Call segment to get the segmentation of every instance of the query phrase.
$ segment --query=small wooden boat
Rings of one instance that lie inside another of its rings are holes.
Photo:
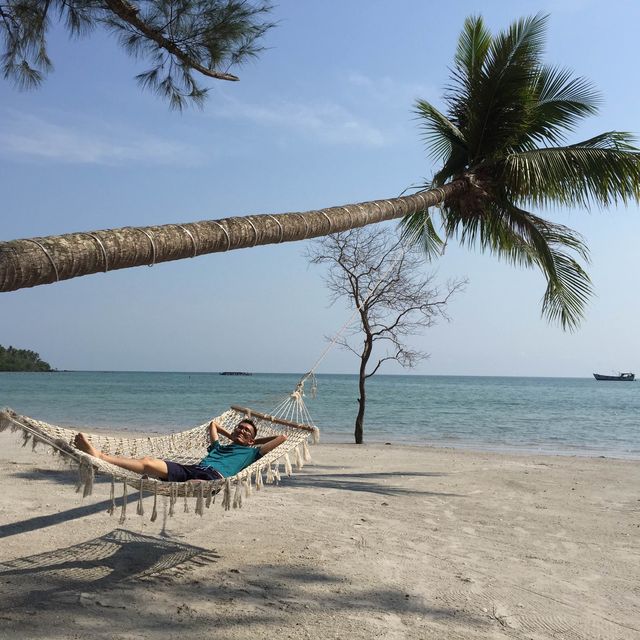
[[[635,374],[630,372],[620,373],[620,374],[616,376],[604,375],[595,373],[593,374],[596,380],[603,381],[635,381]]]

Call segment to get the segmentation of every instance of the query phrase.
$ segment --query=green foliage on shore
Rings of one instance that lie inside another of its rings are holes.
[[[0,371],[42,371],[47,372],[53,370],[49,364],[41,359],[38,353],[30,350],[18,349],[11,346],[7,348],[0,345]]]

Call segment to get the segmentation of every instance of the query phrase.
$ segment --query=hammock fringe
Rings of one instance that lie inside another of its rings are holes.
[[[176,483],[171,482],[169,489],[170,492],[169,497],[169,517],[173,517],[175,510],[175,504],[177,500],[177,490]]]
[[[94,467],[89,463],[83,461],[79,467],[83,484],[83,498],[84,498],[92,494],[95,474]]]
[[[233,502],[233,509],[241,508],[242,504],[242,487],[240,479],[236,479],[235,484],[235,488]]]
[[[222,504],[223,509],[226,511],[230,510],[231,506],[231,481],[228,477],[225,482],[224,489],[224,494]]]
[[[285,454],[283,457],[284,467],[285,473],[289,478],[292,474],[292,467],[290,459],[288,454]]]
[[[144,514],[143,499],[143,484],[142,479],[139,484],[139,494],[137,508],[136,512],[138,516],[143,516]]]
[[[158,515],[157,510],[157,488],[155,488],[154,491],[154,497],[152,513],[150,520],[151,522],[155,522],[157,518]]]
[[[304,464],[302,455],[300,449],[300,447],[296,447],[295,452],[295,454],[296,462],[295,462],[297,470],[301,470],[303,468]]]
[[[183,512],[185,513],[189,513],[189,503],[188,498],[191,487],[188,485],[185,489],[183,501]],[[191,482],[186,484],[191,485]]]
[[[203,488],[204,483],[200,483],[197,493],[197,498],[195,510],[195,513],[200,516],[203,516],[204,498],[204,486]]]
[[[128,500],[127,499],[127,483],[125,480],[123,483],[123,490],[122,503],[121,512],[119,520],[119,524],[123,525],[126,520],[126,509]]]
[[[112,474],[111,478],[110,489],[110,505],[107,511],[108,514],[112,516],[115,511],[116,506],[115,497],[115,478]]]
[[[215,494],[217,490],[217,489],[214,488],[214,484],[210,482],[208,483],[207,494],[206,503],[205,505],[207,509],[209,508],[211,504],[215,499]]]

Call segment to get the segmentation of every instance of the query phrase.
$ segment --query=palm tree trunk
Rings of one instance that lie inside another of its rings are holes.
[[[387,200],[373,201],[300,213],[266,214],[181,224],[141,227],[131,227],[0,242],[0,292],[17,290],[99,272],[153,264],[192,257],[205,254],[262,245],[308,239],[401,217],[418,212],[464,192],[467,188],[467,180],[459,179],[437,189],[414,195]]]

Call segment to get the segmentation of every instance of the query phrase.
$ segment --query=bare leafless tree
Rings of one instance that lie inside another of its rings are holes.
[[[360,359],[359,374],[359,407],[355,425],[355,443],[363,443],[364,419],[366,398],[365,387],[366,380],[376,374],[385,361],[396,361],[406,368],[412,367],[429,355],[406,344],[406,338],[415,335],[432,326],[440,319],[448,320],[446,309],[450,297],[464,288],[466,280],[450,281],[444,286],[435,285],[434,276],[424,274],[424,256],[404,243],[389,229],[358,228],[324,237],[312,243],[307,251],[307,256],[312,264],[328,264],[328,269],[324,278],[331,295],[331,305],[341,298],[348,298],[357,311],[359,323],[353,323],[335,339],[336,343],[355,354]],[[362,334],[364,338],[360,345],[355,338]]]

